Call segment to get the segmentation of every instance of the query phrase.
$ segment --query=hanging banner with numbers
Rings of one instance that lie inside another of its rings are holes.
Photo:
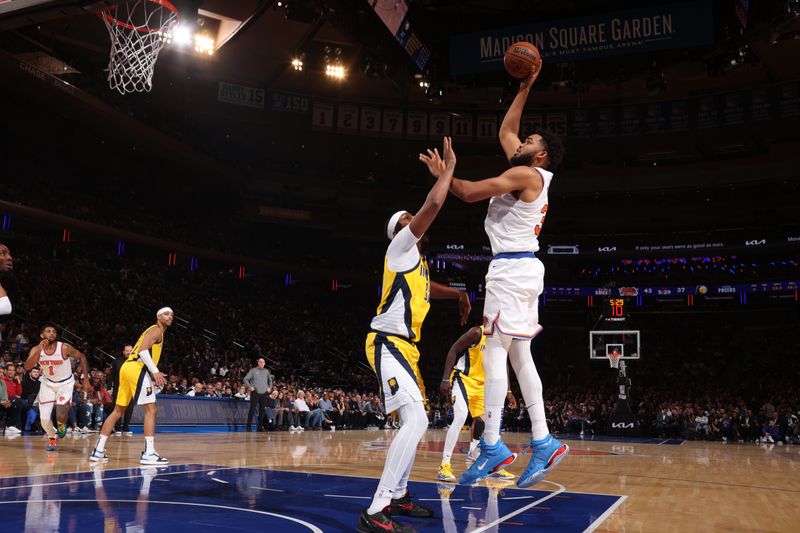
[[[362,107],[360,114],[360,126],[359,130],[362,135],[375,136],[380,136],[381,129],[380,122],[381,112],[379,108],[366,107]]]
[[[476,141],[485,143],[497,141],[498,123],[497,115],[480,115],[477,117],[476,136]]]
[[[352,105],[339,105],[337,112],[337,132],[348,134],[356,134],[358,130],[359,111],[358,106]]]
[[[312,116],[312,131],[322,131],[331,132],[333,129],[334,109],[334,105],[332,104],[319,101],[315,101],[313,105]]]
[[[382,129],[383,137],[394,138],[402,138],[404,129],[403,114],[402,110],[392,109],[383,109]]]
[[[408,138],[428,138],[427,124],[428,114],[423,112],[409,112],[407,116],[408,117],[406,131]]]
[[[473,140],[473,114],[453,114],[452,123],[452,135],[455,140],[459,141],[472,142]]]
[[[545,127],[551,132],[561,137],[567,137],[568,133],[567,122],[567,115],[564,113],[557,113],[555,114],[548,114],[546,117]]]
[[[444,136],[450,136],[450,113],[432,113],[430,116],[429,136],[434,140],[440,139]]]
[[[521,121],[519,135],[524,139],[543,127],[543,118],[541,114],[525,114]]]

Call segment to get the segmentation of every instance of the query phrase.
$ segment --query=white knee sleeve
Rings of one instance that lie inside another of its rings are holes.
[[[509,358],[516,375],[531,421],[533,438],[537,440],[544,438],[549,433],[546,422],[543,397],[543,390],[542,383],[535,366],[530,349],[531,341],[515,339],[511,344],[509,351]]]
[[[507,351],[511,343],[511,338],[496,331],[493,335],[487,337],[486,342],[483,361],[485,373],[485,428],[483,436],[485,442],[491,445],[496,443],[500,439],[499,434],[502,417],[502,412],[508,387],[507,362]]]

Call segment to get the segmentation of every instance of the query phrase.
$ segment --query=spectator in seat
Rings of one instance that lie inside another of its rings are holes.
[[[40,367],[35,367],[22,379],[22,385],[23,397],[27,405],[27,413],[24,431],[28,432],[32,430],[38,416],[38,407],[33,407],[35,401],[38,395],[41,384],[39,380],[40,374]]]
[[[294,407],[298,417],[298,425],[297,429],[303,430],[308,429],[310,413],[310,409],[305,400],[306,396],[304,390],[298,390],[296,400],[295,398]]]
[[[19,428],[24,426],[23,416],[27,417],[22,396],[22,385],[20,380],[16,373],[16,365],[12,363],[7,363],[2,379],[5,385],[8,407],[4,405],[5,417],[7,420],[5,431],[6,435],[19,435],[23,432]]]

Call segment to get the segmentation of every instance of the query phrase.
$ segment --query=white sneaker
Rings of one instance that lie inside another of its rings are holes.
[[[115,431],[114,435],[117,436],[121,436],[123,435],[122,431]]]
[[[160,456],[155,452],[148,454],[142,453],[140,460],[140,464],[149,465],[164,465],[169,463],[168,459],[164,458]]]
[[[5,430],[5,434],[8,435],[21,435],[22,431],[17,428],[13,426],[7,426]]]
[[[133,436],[133,432],[131,431],[127,431],[123,432],[125,436]]]
[[[89,427],[84,426],[80,428],[79,428],[82,433],[90,433],[93,431],[88,428]]]
[[[305,431],[305,428],[301,426],[299,426],[298,425],[297,430],[301,432]]]
[[[88,459],[92,462],[106,462],[109,460],[108,456],[105,451],[99,452],[95,448]]]

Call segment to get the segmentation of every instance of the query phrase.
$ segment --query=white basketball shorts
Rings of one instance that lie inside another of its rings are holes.
[[[41,380],[40,390],[37,397],[36,403],[41,404],[54,403],[57,405],[66,405],[71,402],[74,388],[74,376],[63,382],[53,382],[45,378]]]
[[[514,338],[527,339],[535,337],[541,330],[538,314],[538,298],[544,288],[544,266],[538,258],[502,258],[491,261],[486,278],[486,291],[483,315],[486,335],[491,335],[496,331]]]

